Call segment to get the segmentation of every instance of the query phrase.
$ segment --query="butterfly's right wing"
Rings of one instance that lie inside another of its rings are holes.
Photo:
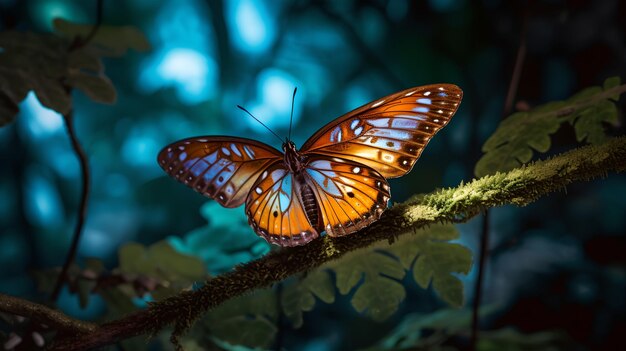
[[[244,203],[253,185],[261,173],[274,163],[278,163],[284,159],[281,152],[265,144],[249,139],[220,136],[207,136],[190,138],[178,141],[165,147],[158,155],[158,163],[169,175],[200,193],[214,199],[224,207],[237,207]]]
[[[390,188],[385,178],[375,170],[365,165],[346,159],[335,157],[328,157],[324,155],[310,155],[307,162],[305,175],[316,196],[323,223],[324,229],[329,236],[343,236],[357,231],[378,220],[386,208],[390,195]]]

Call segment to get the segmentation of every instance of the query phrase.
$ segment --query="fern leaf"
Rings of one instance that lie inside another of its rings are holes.
[[[316,296],[325,303],[333,303],[335,299],[335,289],[328,272],[324,270],[316,270],[311,272],[298,283],[287,285],[282,292],[281,301],[282,308],[285,315],[292,323],[294,327],[298,328],[302,326],[303,322],[302,311],[310,311],[314,308]]]
[[[176,293],[181,289],[188,287],[196,281],[203,281],[206,277],[206,271],[203,262],[199,259],[193,256],[182,254],[173,249],[166,241],[161,241],[147,247],[137,243],[129,243],[120,248],[119,253],[119,270],[123,273],[131,275],[150,277],[159,279],[164,285],[151,293],[155,299],[161,299]]]
[[[459,307],[463,304],[463,286],[461,281],[452,274],[457,273],[467,274],[471,268],[472,260],[471,251],[462,245],[441,241],[457,239],[459,235],[453,224],[447,224],[432,227],[428,229],[419,231],[415,236],[403,238],[386,250],[398,257],[406,269],[412,269],[413,277],[420,287],[426,289],[431,283],[442,299],[452,306]]]
[[[251,294],[238,297],[227,302],[208,312],[203,318],[202,322],[196,325],[202,335],[211,334],[214,341],[219,344],[236,345],[242,345],[253,348],[266,348],[270,346],[278,329],[275,324],[279,312],[275,290],[269,289],[261,289]],[[245,333],[241,331],[245,329]]]
[[[356,287],[351,303],[356,310],[365,314],[378,321],[384,320],[393,314],[406,296],[405,288],[395,279],[402,279],[405,275],[405,271],[400,263],[396,260],[379,252],[367,250],[362,250],[348,256],[327,266],[336,273],[336,283],[340,293],[345,295]]]
[[[617,110],[613,102],[617,100],[620,94],[626,92],[626,85],[619,86],[620,80],[617,76],[606,80],[603,87],[593,87],[585,89],[565,101],[552,102],[537,107],[529,111],[516,113],[502,121],[496,130],[485,143],[482,149],[485,153],[475,166],[475,175],[480,177],[500,171],[508,171],[530,161],[534,152],[547,152],[551,146],[550,135],[556,132],[564,122],[572,123],[576,132],[577,140],[593,144],[601,143],[606,139],[603,123],[615,123],[617,119]]]

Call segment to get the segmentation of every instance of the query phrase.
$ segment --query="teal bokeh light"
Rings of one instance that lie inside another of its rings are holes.
[[[232,43],[239,51],[250,53],[260,53],[265,51],[272,45],[275,40],[276,36],[275,22],[271,19],[266,2],[251,0],[234,0],[226,2],[226,19],[232,39]]]

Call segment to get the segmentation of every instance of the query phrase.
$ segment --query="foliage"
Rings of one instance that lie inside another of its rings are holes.
[[[412,270],[414,279],[424,290],[432,283],[434,288],[446,302],[453,306],[460,307],[463,301],[463,289],[461,281],[450,273],[468,273],[472,263],[470,250],[458,244],[446,242],[458,238],[458,232],[452,223],[418,230],[415,234],[404,236],[391,245],[378,245],[368,248],[351,252],[340,260],[331,262],[310,273],[297,284],[290,287],[298,298],[297,303],[283,304],[283,309],[293,322],[295,327],[300,327],[302,319],[297,310],[306,311],[311,310],[314,304],[313,296],[317,296],[323,301],[328,303],[334,301],[334,288],[326,271],[334,272],[337,290],[344,295],[353,292],[351,302],[356,311],[364,313],[376,321],[382,321],[390,317],[397,309],[406,296],[406,290],[400,281],[404,278],[406,270]]]
[[[287,284],[284,288],[281,294],[281,304],[282,310],[286,317],[290,320],[294,327],[298,328],[302,326],[303,322],[303,312],[313,310],[315,303],[315,296],[327,304],[335,302],[335,290],[330,276],[328,272],[324,270],[316,270],[309,273],[304,277],[298,281],[291,284]]]
[[[374,346],[365,349],[362,351],[407,350],[423,349],[434,350],[461,350],[451,342],[454,338],[468,335],[471,324],[472,312],[467,309],[441,309],[429,314],[409,314],[385,337]],[[525,334],[509,328],[481,333],[477,349],[482,351],[501,350],[544,350],[567,349],[570,342],[565,336],[558,332],[553,331]],[[481,317],[489,316],[498,310],[497,306],[491,305],[481,309],[479,313]]]
[[[471,252],[461,245],[447,242],[458,238],[458,232],[452,224],[434,226],[403,237],[391,245],[378,245],[349,253],[342,259],[322,266],[297,279],[283,282],[278,289],[258,291],[232,300],[207,313],[198,327],[210,334],[215,342],[225,342],[230,345],[268,348],[277,331],[275,324],[281,312],[296,329],[303,325],[303,312],[310,311],[315,307],[316,298],[326,303],[334,303],[337,291],[344,295],[353,292],[352,304],[357,311],[364,313],[376,321],[382,321],[390,317],[397,309],[406,296],[406,290],[400,281],[405,275],[405,270],[413,270],[414,280],[423,288],[427,288],[431,282],[434,288],[446,302],[457,307],[462,304],[463,288],[461,282],[450,273],[467,273],[471,265]],[[246,333],[241,333],[242,327],[234,328],[234,324],[245,325]],[[336,277],[333,284],[331,272]],[[280,300],[280,308],[276,305]]]
[[[157,300],[173,295],[183,288],[187,288],[197,281],[203,281],[206,277],[206,272],[203,264],[198,258],[179,253],[171,247],[169,243],[162,241],[147,247],[134,243],[125,244],[119,251],[119,271],[133,278],[148,277],[154,279],[159,283],[152,292],[152,296]]]
[[[269,348],[273,342],[278,329],[276,325],[279,312],[275,291],[268,289],[263,289],[248,295],[233,299],[209,312],[200,325],[201,329],[210,333],[212,340],[218,344],[225,343],[231,345],[240,345],[253,348]]]
[[[93,39],[98,46],[77,46],[70,40],[55,35],[13,31],[0,32],[0,127],[12,122],[19,111],[18,105],[26,96],[29,91],[34,91],[42,105],[65,115],[72,109],[71,88],[78,88],[94,101],[104,103],[114,103],[116,99],[116,91],[111,81],[104,73],[104,68],[100,56],[105,54],[114,55],[122,54],[129,48],[144,51],[150,48],[143,34],[131,27],[105,27],[101,34],[96,34]],[[63,20],[55,20],[57,30],[71,37],[75,35],[85,35],[86,30],[91,30],[94,26],[79,26]]]
[[[619,77],[607,78],[602,87],[598,86],[587,88],[565,101],[551,102],[537,107],[529,111],[518,112],[503,120],[493,134],[487,139],[482,149],[485,154],[477,163],[475,167],[475,174],[480,177],[499,171],[507,171],[515,168],[531,160],[533,155],[533,150],[540,152],[547,152],[551,145],[550,135],[556,132],[563,123],[569,123],[575,128],[577,141],[597,144],[606,140],[603,123],[610,123],[615,124],[617,120],[617,110],[614,102],[618,100],[619,95],[625,91],[625,86],[621,86]]]
[[[140,52],[144,52],[151,49],[150,44],[141,31],[132,26],[114,26],[100,25],[94,36],[90,39],[90,43],[100,49],[103,54],[119,56],[124,54],[130,49]],[[86,38],[93,29],[93,25],[86,25],[73,23],[61,18],[55,18],[53,24],[55,31],[70,39],[75,38]]]
[[[247,220],[241,211],[238,216],[232,214],[232,209],[226,209],[215,202],[211,201],[204,204],[200,211],[202,215],[207,221],[207,225],[193,230],[179,237],[173,236],[167,239],[178,251],[201,258],[209,272],[213,274],[218,274],[228,271],[237,264],[259,258],[269,252],[270,246],[265,240],[255,235],[251,235]]]
[[[206,271],[202,262],[195,257],[180,253],[175,250],[165,241],[160,241],[148,247],[135,243],[129,243],[119,248],[119,267],[109,271],[104,266],[101,260],[89,258],[84,261],[84,268],[77,265],[71,266],[68,272],[68,284],[70,292],[77,294],[82,308],[88,306],[90,294],[100,294],[107,302],[110,312],[115,315],[127,313],[137,308],[133,301],[137,298],[149,297],[152,299],[159,300],[172,295],[183,289],[189,288],[197,281],[203,281],[206,277]],[[50,293],[61,269],[57,268],[50,270],[33,272],[37,284],[40,291]]]
[[[367,351],[411,349],[417,347],[433,347],[433,345],[445,340],[446,336],[457,334],[470,328],[472,313],[470,309],[440,309],[430,314],[415,313],[406,315],[402,321],[385,337],[374,346],[366,349]],[[495,312],[497,308],[494,306],[490,306],[480,310],[480,315],[485,316]],[[429,333],[432,331],[437,331],[434,333]]]

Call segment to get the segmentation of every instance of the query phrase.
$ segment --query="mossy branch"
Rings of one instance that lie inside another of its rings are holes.
[[[34,303],[30,301],[0,293],[0,311],[28,318],[50,327],[61,332],[66,331],[76,334],[83,333],[88,333],[96,331],[98,327],[96,324],[74,319],[58,311],[41,304]]]
[[[564,188],[571,183],[606,176],[608,172],[624,172],[626,168],[626,137],[619,137],[601,145],[582,147],[544,161],[535,162],[508,172],[484,177],[451,189],[445,189],[396,205],[387,211],[379,221],[359,232],[346,237],[334,239],[327,237],[312,242],[305,246],[281,250],[249,263],[237,267],[230,272],[208,280],[203,287],[195,291],[185,291],[173,297],[151,304],[148,308],[101,325],[92,333],[61,337],[52,345],[51,350],[81,350],[103,346],[131,337],[144,334],[154,334],[168,326],[174,326],[173,341],[198,318],[207,311],[232,298],[281,281],[290,276],[310,270],[332,260],[338,259],[348,252],[382,241],[392,241],[397,237],[433,223],[445,221],[464,222],[487,208],[509,204],[523,206],[547,194]]]

